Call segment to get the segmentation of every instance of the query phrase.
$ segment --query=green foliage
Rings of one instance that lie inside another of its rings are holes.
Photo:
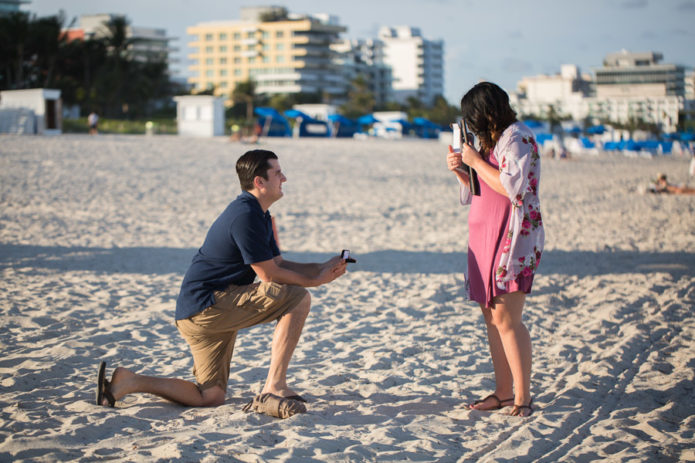
[[[115,119],[108,119],[100,118],[98,123],[99,133],[104,134],[145,134],[147,121],[151,121],[154,125],[154,134],[177,134],[177,125],[176,120],[169,118],[160,118],[131,120]],[[63,133],[88,133],[88,126],[86,117],[77,119],[63,119]]]
[[[128,20],[124,17],[114,17],[107,26],[109,33],[102,39],[68,41],[66,36],[61,32],[66,22],[62,14],[39,18],[22,12],[0,17],[0,89],[49,88],[59,88],[64,105],[80,105],[85,112],[94,111],[107,117],[135,118],[152,115],[160,107],[159,103],[173,94],[165,62],[140,62],[133,59],[131,51],[132,40],[127,37]]]
[[[277,7],[263,13],[259,16],[260,22],[271,22],[287,20],[288,18],[288,10],[283,7],[277,8]]]
[[[230,96],[235,108],[240,104],[245,105],[247,121],[251,121],[254,117],[253,109],[257,99],[256,92],[256,83],[250,79],[249,80],[237,83]]]
[[[351,88],[348,94],[348,101],[340,107],[340,112],[343,116],[354,119],[366,114],[373,112],[375,104],[375,100],[374,96],[369,90],[368,84],[363,76],[359,75],[351,82]]]

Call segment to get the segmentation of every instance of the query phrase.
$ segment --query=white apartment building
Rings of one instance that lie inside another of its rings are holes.
[[[589,118],[595,121],[609,121],[623,123],[634,120],[657,124],[666,132],[675,131],[681,112],[688,118],[692,113],[692,101],[686,97],[688,86],[683,66],[660,63],[662,55],[658,53],[631,53],[625,50],[605,56],[603,67],[595,69],[595,78],[590,82],[586,76],[579,77],[579,72],[572,72],[577,66],[563,65],[561,74],[554,76],[540,76],[525,78],[519,83],[517,93],[511,100],[521,115],[532,115],[546,116],[550,104],[561,115],[569,115],[575,120]]]
[[[337,53],[330,48],[347,28],[338,24],[336,16],[322,15],[300,15],[290,14],[283,7],[250,7],[241,9],[241,19],[237,20],[200,23],[187,29],[187,33],[195,38],[188,45],[197,51],[188,56],[194,63],[188,68],[195,73],[188,81],[198,91],[214,88],[215,94],[229,96],[237,84],[251,79],[256,82],[256,93],[264,94],[318,93],[331,99],[343,97],[346,90],[346,79],[335,59]]]
[[[22,4],[27,4],[31,2],[28,0],[0,0],[0,16],[21,12],[20,8]]]
[[[358,76],[362,76],[365,80],[374,97],[376,106],[381,106],[393,99],[392,83],[393,79],[391,67],[384,63],[384,43],[377,39],[359,39],[355,40],[343,40],[331,46],[338,53],[337,62],[342,66],[342,73],[346,79],[346,88]]]
[[[587,115],[587,108],[583,100],[590,94],[591,76],[587,74],[582,74],[579,68],[575,65],[561,65],[561,73],[553,75],[541,75],[530,77],[524,77],[517,85],[517,93],[510,95],[510,100],[520,114],[547,117],[551,107],[561,116],[569,116],[575,120],[583,120]]]
[[[161,28],[141,27],[129,25],[126,28],[126,37],[129,42],[128,52],[134,61],[145,62],[163,61],[169,65],[174,61],[169,57],[177,49],[170,47],[170,43],[174,38],[167,36],[166,30]],[[81,30],[85,39],[97,39],[107,37],[110,33],[108,25],[113,19],[123,16],[112,14],[97,14],[93,15],[82,15],[79,20],[79,27],[77,31]],[[72,33],[76,30],[71,28]]]
[[[424,38],[418,28],[405,26],[397,27],[380,27],[378,38],[384,45],[384,63],[391,67],[393,75],[393,92],[394,100],[401,103],[405,103],[408,97],[415,97],[427,105],[432,104],[434,97],[444,93],[443,46],[443,40],[429,40]]]

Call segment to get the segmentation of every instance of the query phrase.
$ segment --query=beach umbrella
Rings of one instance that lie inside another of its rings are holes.
[[[375,118],[373,114],[367,114],[369,115],[365,115],[358,118],[357,122],[362,125],[368,125],[372,124],[376,122],[380,122],[379,120]]]
[[[532,129],[537,128],[539,128],[543,126],[543,123],[539,121],[530,119],[522,121],[526,126]]]
[[[589,134],[595,134],[600,135],[604,133],[605,133],[606,128],[602,125],[597,125],[586,128],[586,132]]]

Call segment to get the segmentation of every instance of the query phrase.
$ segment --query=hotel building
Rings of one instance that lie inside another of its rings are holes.
[[[443,41],[425,39],[418,28],[405,26],[380,28],[378,38],[384,43],[384,63],[392,68],[394,100],[400,103],[406,103],[408,97],[414,97],[427,105],[432,105],[435,96],[444,94],[443,59]]]
[[[344,96],[346,89],[346,81],[335,58],[336,52],[330,48],[347,28],[340,25],[335,17],[324,15],[291,15],[282,7],[251,8],[241,8],[241,19],[236,21],[221,21],[200,23],[187,29],[187,33],[195,38],[188,45],[197,50],[188,57],[195,62],[188,68],[195,74],[188,79],[196,91],[214,89],[215,94],[228,96],[238,83],[251,79],[256,82],[256,92],[262,94],[320,93],[327,99]]]
[[[519,113],[545,116],[551,104],[560,115],[570,115],[575,121],[589,118],[595,121],[606,121],[624,123],[633,120],[657,124],[666,132],[675,131],[680,116],[688,117],[692,115],[692,100],[688,99],[688,87],[684,66],[660,63],[663,58],[659,52],[633,53],[624,50],[606,56],[602,67],[595,70],[595,78],[580,76],[578,72],[573,72],[576,66],[568,65],[562,66],[562,74],[555,76],[539,76],[523,78],[518,85],[517,93],[510,98]]]
[[[21,5],[30,3],[30,0],[0,0],[0,16],[3,16],[21,12],[22,10],[20,9]]]
[[[376,106],[382,106],[393,100],[392,84],[393,80],[391,67],[384,63],[384,43],[377,39],[358,39],[356,40],[344,40],[331,46],[338,54],[338,61],[342,68],[342,73],[345,77],[347,86],[358,76],[362,76],[374,97]]]
[[[654,52],[640,53],[633,53],[623,50],[619,52],[607,55],[604,60],[603,67],[595,70],[596,76],[595,84],[596,94],[595,98],[588,100],[588,114],[592,117],[621,122],[636,120],[659,124],[667,131],[673,131],[679,119],[679,112],[685,108],[685,70],[683,66],[672,64],[662,64],[663,55]]]
[[[169,66],[173,61],[170,56],[176,49],[169,46],[169,42],[175,39],[166,35],[166,29],[126,25],[126,37],[128,41],[128,52],[133,61],[144,62],[166,62]],[[122,16],[114,14],[96,14],[94,15],[82,15],[79,19],[79,27],[66,30],[66,34],[70,40],[81,39],[99,39],[110,36],[111,32],[108,26],[111,21]]]

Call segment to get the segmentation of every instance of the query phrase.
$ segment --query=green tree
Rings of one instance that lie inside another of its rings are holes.
[[[254,117],[254,100],[256,96],[255,92],[256,90],[256,83],[250,79],[249,80],[237,83],[231,94],[231,98],[235,105],[240,104],[245,104],[246,108],[246,118],[248,122],[252,121]]]
[[[25,80],[25,72],[27,52],[27,42],[29,38],[30,30],[30,17],[27,13],[17,12],[4,17],[0,17],[0,63],[2,63],[2,68],[0,78],[2,84],[2,88],[9,89],[27,88],[28,86]]]
[[[358,75],[351,83],[351,87],[348,93],[348,101],[340,107],[340,112],[343,116],[354,119],[366,114],[369,114],[373,112],[375,104],[375,99],[373,94],[369,89],[366,79],[362,75]]]
[[[427,118],[433,122],[443,126],[447,126],[451,123],[455,121],[460,114],[460,110],[456,106],[450,105],[446,99],[441,95],[439,95],[434,98],[432,107],[427,112]]]

